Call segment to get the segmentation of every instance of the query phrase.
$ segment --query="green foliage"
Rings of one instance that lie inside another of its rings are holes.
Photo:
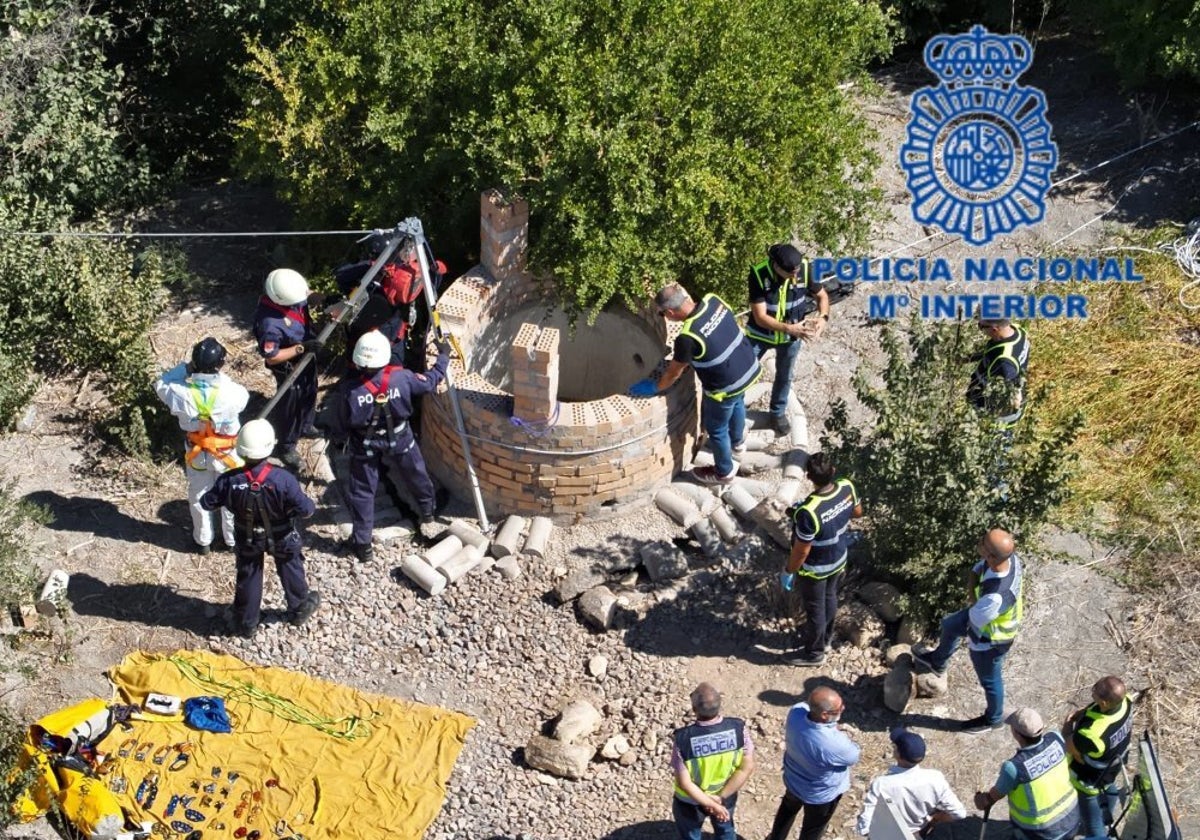
[[[0,484],[0,608],[28,601],[35,593],[37,574],[31,563],[27,531],[33,525],[49,521],[48,515],[44,509],[20,500],[14,495],[8,485]]]
[[[32,766],[21,769],[21,759],[26,733],[26,729],[16,721],[6,707],[0,704],[0,832],[17,823],[17,816],[14,806],[34,781],[36,771]]]
[[[1078,25],[1088,25],[1098,32],[1105,51],[1111,55],[1118,70],[1127,85],[1138,86],[1157,79],[1185,79],[1193,83],[1200,81],[1200,3],[1195,0],[1071,0],[1067,6]]]
[[[641,305],[648,291],[679,278],[695,293],[718,290],[740,298],[746,264],[791,231],[827,250],[859,244],[869,218],[873,157],[866,146],[867,130],[844,83],[856,79],[867,62],[889,51],[888,20],[876,4],[854,0],[532,0],[501,4],[475,0],[415,0],[400,13],[381,0],[350,3],[327,0],[319,7],[326,21],[302,23],[278,49],[255,44],[239,146],[243,171],[272,178],[311,222],[385,225],[417,213],[439,246],[462,256],[475,249],[479,192],[493,185],[515,190],[529,198],[534,218],[529,261],[535,272],[556,277],[566,303],[593,312],[614,297]]]
[[[1015,428],[1010,452],[1001,445],[1001,432],[990,419],[976,415],[964,398],[970,366],[955,362],[969,351],[964,343],[978,339],[960,334],[963,328],[913,321],[906,338],[895,325],[887,325],[881,338],[886,359],[881,386],[861,370],[854,380],[855,394],[870,417],[860,426],[851,423],[846,402],[834,403],[821,443],[843,473],[855,480],[866,509],[865,529],[874,573],[895,581],[905,592],[909,607],[928,619],[961,607],[963,588],[959,582],[964,568],[976,559],[976,543],[987,529],[1000,526],[1012,532],[1019,542],[1027,540],[1065,498],[1074,458],[1070,449],[1082,422],[1076,414],[1044,429],[1039,422],[1036,396]]]

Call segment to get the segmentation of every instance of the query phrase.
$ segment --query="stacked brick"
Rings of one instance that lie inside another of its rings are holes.
[[[545,515],[559,524],[571,524],[583,518],[617,515],[650,502],[655,491],[690,462],[698,431],[698,393],[689,377],[663,397],[634,399],[622,394],[589,401],[557,402],[560,333],[525,323],[512,343],[512,391],[501,390],[454,358],[451,368],[482,496],[490,514]],[[443,294],[438,306],[444,324],[457,335],[468,356],[488,325],[547,297],[545,287],[524,273],[524,250],[527,241],[528,207],[522,200],[507,202],[497,191],[487,191],[482,198],[481,264],[453,283]],[[426,398],[421,447],[432,473],[459,498],[470,499],[470,489],[449,395],[445,392]],[[645,320],[667,346],[668,336],[664,322],[649,310],[628,316]]]

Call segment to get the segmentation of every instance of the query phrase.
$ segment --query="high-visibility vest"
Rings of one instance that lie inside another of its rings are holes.
[[[1078,822],[1077,794],[1070,781],[1065,743],[1058,732],[1047,732],[1036,745],[1019,750],[1010,760],[1017,769],[1017,786],[1007,794],[1010,819],[1022,828],[1036,831],[1040,836],[1055,837],[1072,830]]]
[[[843,478],[836,481],[832,490],[826,494],[812,493],[803,502],[793,505],[789,512],[794,524],[802,511],[807,511],[818,525],[817,538],[810,543],[810,551],[803,564],[796,574],[816,579],[824,579],[838,573],[845,567],[848,554],[842,540],[849,527],[857,501],[855,489],[848,479]]]
[[[998,423],[1005,426],[1013,425],[1023,415],[1023,394],[1028,365],[1030,346],[1026,333],[1019,325],[1013,324],[1014,335],[988,347],[972,375],[968,393],[972,402],[976,408],[984,408],[984,393],[994,374],[996,366],[1002,361],[1008,361],[1016,367],[1019,373],[1014,396],[1016,404],[1013,412],[996,418]]]
[[[1069,765],[1073,786],[1086,794],[1095,795],[1115,779],[1123,762],[1131,741],[1132,723],[1132,704],[1128,698],[1123,698],[1120,706],[1111,713],[1105,713],[1095,704],[1088,707],[1078,721],[1074,733],[1074,739],[1089,742],[1089,750],[1079,749],[1081,760],[1071,759]]]
[[[217,434],[212,423],[211,414],[217,398],[217,389],[215,385],[210,388],[203,388],[193,382],[188,385],[200,423],[200,428],[186,433],[186,438],[191,447],[185,455],[185,461],[190,469],[205,469],[195,466],[195,462],[203,451],[218,460],[229,469],[238,468],[242,463],[230,452],[236,444],[236,436]]]
[[[745,726],[743,720],[736,718],[724,718],[720,723],[711,725],[692,724],[674,732],[674,741],[692,780],[703,792],[710,794],[717,794],[742,763],[745,746]],[[676,782],[674,788],[675,794],[681,798],[692,801]]]
[[[802,276],[797,278],[787,277],[781,281],[775,274],[769,259],[751,267],[751,272],[766,297],[766,315],[787,324],[800,322],[806,313],[808,301],[807,289],[809,281],[810,263],[806,258],[802,264]],[[758,342],[775,345],[791,343],[795,338],[782,331],[771,330],[757,325],[752,309],[745,331],[750,338]]]
[[[973,641],[997,644],[1011,642],[1016,636],[1023,614],[1022,576],[1024,572],[1019,557],[1015,552],[1009,557],[1010,571],[1003,577],[994,577],[982,580],[975,587],[976,601],[988,594],[999,594],[1001,598],[1001,610],[999,615],[978,631],[970,627],[969,635]]]
[[[731,309],[717,295],[709,294],[704,297],[691,316],[682,323],[681,333],[698,343],[699,352],[693,356],[691,363],[707,396],[719,401],[742,393],[761,377],[762,369],[752,347],[737,324]]]

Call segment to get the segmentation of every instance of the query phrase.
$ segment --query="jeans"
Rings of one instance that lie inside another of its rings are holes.
[[[784,344],[774,345],[751,341],[751,345],[760,361],[768,350],[775,349],[775,373],[770,402],[770,413],[775,416],[785,415],[793,376],[794,363],[802,345],[802,341],[798,339]]]
[[[830,802],[817,805],[812,805],[804,803],[790,792],[786,790],[774,819],[768,840],[787,840],[797,815],[802,808],[804,812],[799,840],[820,840],[841,798],[840,794]]]
[[[989,724],[999,723],[1003,718],[1004,687],[1002,671],[1003,659],[1011,647],[1011,642],[994,645],[984,650],[970,650],[969,655],[986,699],[986,709],[984,715]],[[941,624],[941,635],[937,648],[926,657],[936,670],[945,670],[950,659],[957,650],[960,641],[968,636],[969,626],[969,611],[964,609],[944,617]]]
[[[820,654],[832,640],[834,623],[838,604],[838,587],[844,573],[840,571],[834,575],[819,580],[799,575],[797,577],[806,615],[806,622],[801,631],[800,644],[805,652],[811,654]]]
[[[722,477],[730,475],[733,471],[732,443],[744,441],[746,416],[744,394],[728,397],[721,401],[715,400],[705,394],[702,399],[701,410],[702,425],[710,440],[717,474]]]
[[[706,819],[711,819],[715,840],[736,840],[737,836],[734,827],[734,813],[737,797],[735,794],[724,804],[730,816],[724,823],[708,817],[697,805],[683,801],[676,797],[672,798],[672,812],[681,840],[701,840],[703,826]]]
[[[1107,834],[1107,827],[1112,823],[1112,802],[1119,795],[1115,785],[1109,784],[1104,790],[1096,794],[1087,794],[1082,791],[1078,791],[1079,810],[1081,819],[1079,833],[1085,838],[1104,838]]]

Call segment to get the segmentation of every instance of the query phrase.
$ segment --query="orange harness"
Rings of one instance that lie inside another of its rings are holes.
[[[211,421],[203,420],[201,429],[186,433],[186,438],[191,447],[185,456],[185,461],[190,468],[196,469],[194,462],[202,452],[207,453],[225,465],[227,469],[234,469],[240,467],[241,463],[228,452],[236,445],[236,436],[215,434]]]

